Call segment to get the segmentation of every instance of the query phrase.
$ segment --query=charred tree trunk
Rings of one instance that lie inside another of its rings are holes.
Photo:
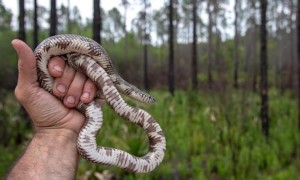
[[[266,15],[267,7],[267,0],[260,0],[261,16],[261,48],[260,46],[261,52],[261,58],[260,56],[261,64],[261,79],[260,83],[261,99],[261,110],[262,130],[266,137],[268,137],[269,133],[269,125],[268,106],[268,78],[267,73],[268,69],[267,56],[267,31],[266,27],[267,19]]]
[[[68,2],[67,5],[67,18],[66,16],[67,20],[67,31],[68,33],[72,33],[71,23],[70,14],[70,0],[66,1]]]
[[[235,12],[235,20],[234,22],[235,32],[234,55],[234,88],[238,89],[238,76],[239,60],[239,29],[238,24],[239,10],[238,6],[239,0],[235,0],[235,8],[234,6]]]
[[[174,94],[174,59],[174,33],[173,16],[173,9],[174,11],[173,4],[173,0],[170,0],[169,3],[170,3],[169,6],[169,59],[168,70],[169,68],[168,75],[169,87],[169,91],[173,96]]]
[[[258,90],[258,84],[257,80],[259,76],[259,63],[258,59],[259,53],[257,49],[257,43],[259,40],[258,36],[259,32],[259,26],[257,22],[255,17],[258,12],[259,14],[259,10],[256,9],[255,1],[251,1],[251,7],[249,8],[253,9],[251,15],[254,18],[250,19],[253,24],[253,31],[251,34],[251,38],[252,40],[251,45],[252,51],[251,55],[252,55],[251,61],[253,62],[252,68],[251,69],[253,73],[252,76],[252,89],[255,94]]]
[[[23,41],[26,41],[25,24],[25,5],[24,0],[19,0],[19,29],[18,38]]]
[[[53,36],[57,34],[57,15],[56,0],[51,0],[51,4],[50,7],[51,5],[50,16],[50,36]]]
[[[144,41],[144,88],[147,90],[149,90],[148,73],[148,49],[149,35],[147,30],[148,26],[147,15],[147,11],[148,1],[146,0],[144,0],[144,29],[143,27],[144,39],[143,37]]]
[[[211,5],[211,1],[208,1],[207,10],[209,18],[208,27],[208,86],[211,90],[212,86],[212,80],[213,82],[212,75],[212,33],[213,33],[212,31],[213,25]]]
[[[149,90],[148,75],[148,47],[147,43],[145,44],[144,45],[144,88],[147,90]]]
[[[123,23],[123,30],[125,38],[124,49],[125,58],[123,59],[126,61],[128,61],[128,57],[129,55],[127,50],[128,44],[128,36],[126,23],[127,21],[127,13],[129,4],[128,0],[122,0],[122,2],[121,2],[124,8]]]
[[[33,37],[33,47],[36,48],[38,44],[38,33],[39,29],[38,22],[38,9],[37,0],[34,0],[34,22]]]
[[[93,39],[100,44],[101,44],[101,19],[100,4],[100,0],[94,0],[94,6],[93,23]]]
[[[197,89],[198,85],[198,81],[197,77],[198,71],[197,65],[198,65],[197,61],[198,57],[197,52],[197,0],[193,0],[193,33],[193,39],[192,56],[192,62],[191,66],[192,72],[192,87],[195,91]]]
[[[26,37],[25,20],[25,1],[23,0],[19,0],[19,27],[18,38],[23,41],[26,42]],[[29,127],[30,125],[29,116],[24,107],[22,105],[21,112],[22,117],[24,117],[26,121],[26,127]],[[19,144],[22,142],[22,136],[19,132],[16,138],[16,143]]]
[[[288,89],[293,89],[294,87],[294,83],[295,65],[294,63],[295,59],[294,45],[295,43],[294,31],[293,29],[294,23],[293,19],[294,13],[294,4],[293,0],[289,1],[289,9],[290,11],[288,19],[289,27],[287,28],[290,28],[289,43],[289,55],[288,72],[287,78],[288,80],[285,85],[286,85]],[[283,43],[287,45],[285,42]]]
[[[297,5],[297,50],[298,66],[298,127],[300,131],[300,0],[298,0]]]

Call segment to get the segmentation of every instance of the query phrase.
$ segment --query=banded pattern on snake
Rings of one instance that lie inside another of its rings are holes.
[[[66,34],[53,36],[46,39],[35,49],[35,54],[37,62],[37,66],[38,78],[40,86],[52,94],[53,79],[49,74],[47,68],[49,59],[54,56],[61,56],[66,59],[67,63],[78,71],[84,72],[95,84],[98,89],[97,94],[102,95],[113,110],[120,116],[132,122],[137,124],[143,128],[147,134],[149,141],[149,152],[143,157],[137,157],[121,150],[112,148],[97,146],[96,141],[96,135],[102,126],[103,116],[99,101],[97,98],[89,104],[84,104],[80,102],[76,108],[85,114],[86,119],[86,123],[82,128],[79,134],[77,143],[78,145],[78,152],[85,158],[95,163],[116,166],[131,172],[141,173],[150,172],[160,164],[163,159],[166,148],[166,141],[160,126],[148,112],[128,105],[122,98],[118,91],[119,90],[126,95],[136,100],[144,102],[151,103],[155,101],[151,96],[123,80],[117,73],[109,57],[103,47],[91,39],[77,35]]]

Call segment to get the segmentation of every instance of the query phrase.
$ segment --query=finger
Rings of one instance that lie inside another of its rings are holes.
[[[80,96],[80,100],[84,103],[90,103],[94,98],[96,94],[96,89],[97,91],[96,87],[93,82],[89,79],[85,82],[81,97]]]
[[[18,68],[19,72],[18,77],[18,85],[23,84],[36,84],[36,86],[38,86],[37,81],[36,61],[34,54],[30,47],[27,44],[20,40],[14,39],[16,40],[11,41],[12,45],[16,51],[18,56]]]
[[[62,76],[63,75],[63,71],[65,67],[65,62],[62,58],[58,57],[54,57],[50,59],[48,65],[48,70],[51,76],[55,78],[58,78]]]
[[[75,74],[76,71],[74,69],[67,65],[66,64],[63,73],[61,77],[55,79],[54,82],[53,94],[58,97],[63,97],[67,94],[69,87],[72,82],[74,78]]]
[[[85,82],[87,77],[81,73],[80,72],[76,72],[75,76],[72,82],[69,87],[67,94],[64,99],[64,103],[66,107],[71,108],[75,107],[78,103],[80,99],[81,94],[84,87]]]

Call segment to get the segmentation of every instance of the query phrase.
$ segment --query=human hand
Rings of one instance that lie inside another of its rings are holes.
[[[15,95],[17,99],[24,107],[30,116],[33,122],[36,131],[46,131],[51,132],[51,130],[67,131],[71,130],[77,135],[85,120],[84,116],[79,112],[73,108],[81,101],[87,103],[91,102],[95,96],[96,92],[96,88],[90,80],[87,80],[86,76],[78,72],[75,72],[72,68],[65,64],[61,58],[55,57],[50,60],[48,67],[50,74],[55,78],[53,88],[53,93],[55,96],[64,98],[62,102],[52,95],[40,87],[37,81],[36,61],[32,50],[23,42],[19,40],[13,40],[12,44],[18,55],[18,65],[19,73],[18,82],[15,91]]]
[[[39,86],[37,79],[36,60],[33,51],[23,42],[19,40],[13,40],[12,44],[18,55],[18,67],[19,73],[18,82],[15,91],[15,95],[18,101],[23,105],[33,121],[35,133],[23,154],[18,160],[7,175],[7,179],[75,179],[78,165],[78,155],[76,147],[78,133],[85,120],[84,116],[79,112],[73,108],[78,104],[79,100],[85,103],[91,102],[96,94],[96,88],[85,76],[72,70],[61,58],[56,57],[51,59],[48,65],[49,74],[54,77],[53,92],[54,96]],[[58,100],[55,96],[62,97],[63,101]],[[89,94],[88,98],[85,93]]]

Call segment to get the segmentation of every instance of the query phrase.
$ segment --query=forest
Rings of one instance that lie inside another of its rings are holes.
[[[22,153],[33,136],[33,128],[30,118],[15,98],[14,91],[18,76],[17,56],[11,44],[12,39],[19,38],[35,49],[40,42],[46,38],[58,34],[76,34],[92,38],[103,46],[112,60],[119,74],[127,81],[154,96],[157,101],[151,105],[143,104],[124,97],[131,105],[146,110],[157,120],[166,135],[167,148],[163,162],[151,173],[141,174],[129,173],[119,168],[94,164],[82,158],[79,161],[77,179],[212,179],[299,179],[300,173],[300,0],[163,0],[159,8],[153,8],[154,0],[120,0],[118,6],[107,10],[101,6],[109,1],[94,0],[90,17],[84,19],[79,7],[71,5],[73,1],[67,0],[56,1],[20,0],[15,2],[16,13],[5,4],[5,0],[0,0],[0,135],[0,177],[4,177]],[[97,145],[119,148],[137,156],[143,156],[148,150],[148,141],[144,131],[117,116],[109,106],[104,105],[104,124],[97,136]],[[133,8],[138,10],[136,17],[128,17]]]

